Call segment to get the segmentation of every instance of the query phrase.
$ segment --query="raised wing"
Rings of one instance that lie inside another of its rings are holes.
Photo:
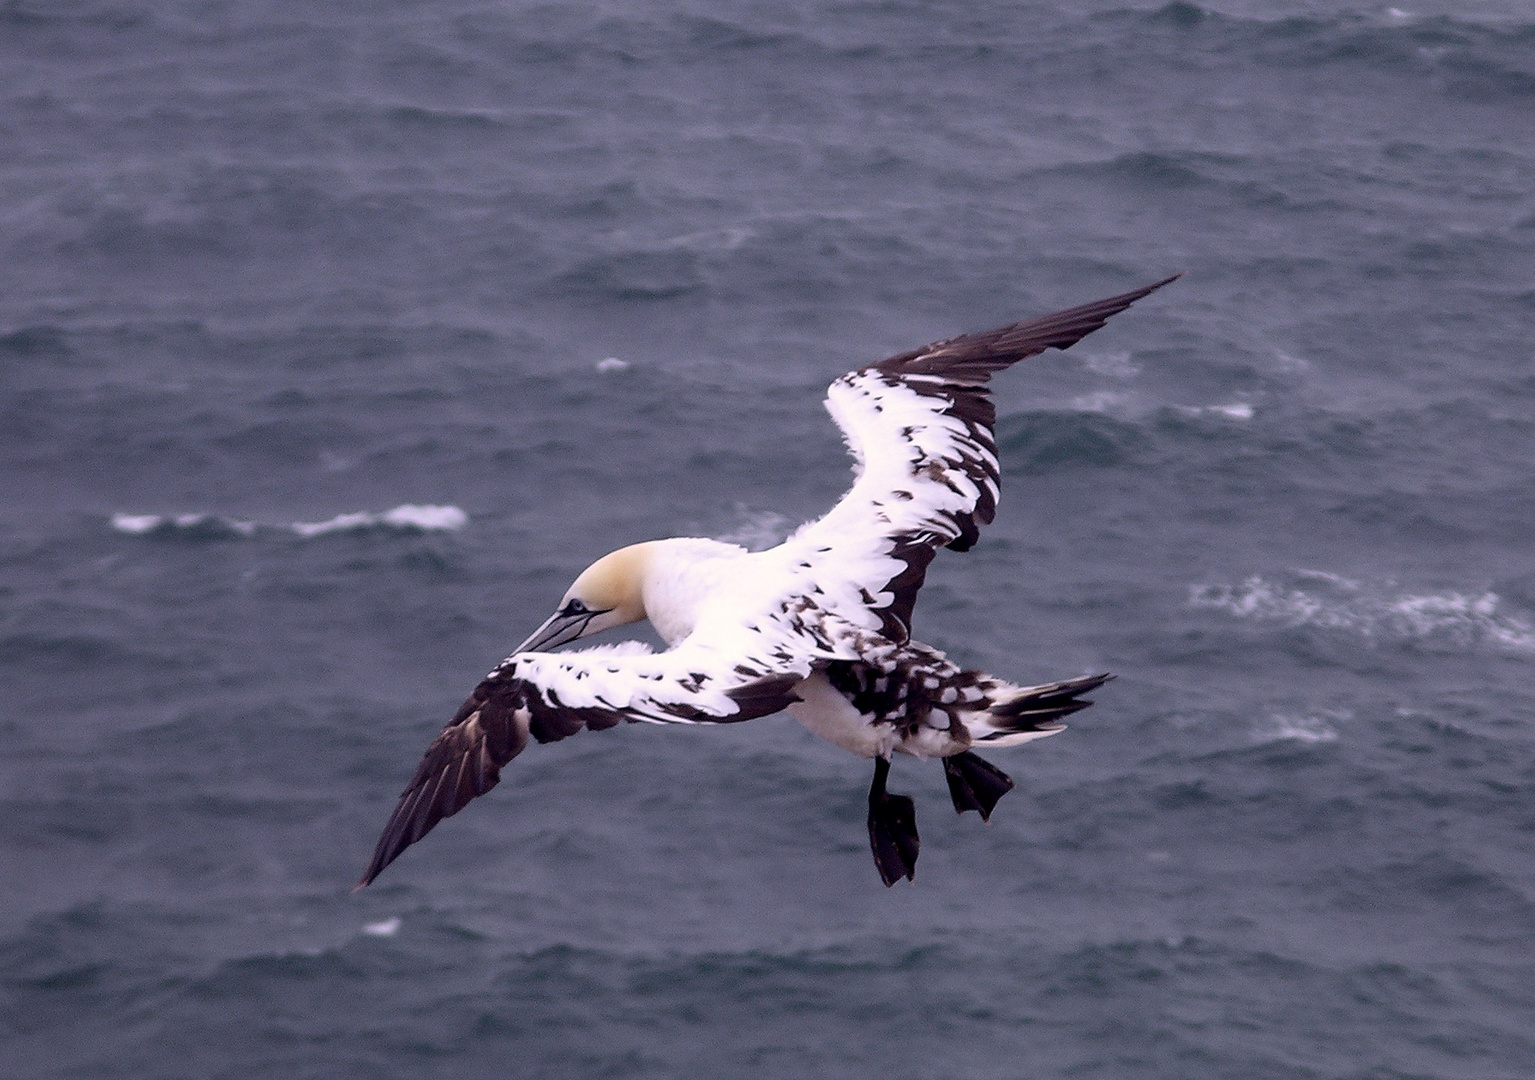
[[[993,373],[1049,348],[1067,348],[1140,299],[1182,275],[1176,275],[1143,288],[1025,322],[934,343],[842,376],[831,384],[826,403],[856,460],[854,486],[826,516],[801,528],[786,544],[786,553],[824,580],[827,574],[846,578],[860,590],[864,603],[881,621],[881,633],[895,643],[909,638],[912,610],[927,567],[939,547],[967,550],[995,515],[1000,477],[993,431],[996,411],[986,384]]]
[[[564,653],[527,653],[511,656],[484,678],[429,747],[409,785],[402,794],[357,888],[366,886],[407,847],[424,837],[434,826],[498,784],[501,769],[532,741],[547,744],[586,729],[603,730],[623,721],[657,723],[725,723],[742,721],[779,711],[797,699],[791,689],[811,671],[809,660],[793,662],[791,671],[780,660],[770,663],[687,642],[659,655],[635,643]]]

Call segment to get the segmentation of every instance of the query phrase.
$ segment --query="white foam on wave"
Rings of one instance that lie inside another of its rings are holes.
[[[1134,412],[1134,400],[1130,394],[1116,391],[1096,391],[1091,393],[1074,397],[1069,404],[1077,411],[1101,413],[1122,412]]]
[[[363,925],[362,931],[365,935],[380,937],[391,937],[397,934],[402,924],[401,918],[397,916],[392,916],[382,920]]]
[[[1131,418],[1139,418],[1159,408],[1166,408],[1177,414],[1189,417],[1212,416],[1241,421],[1251,420],[1255,414],[1254,405],[1241,400],[1204,406],[1171,405],[1161,406],[1143,396],[1131,392],[1112,390],[1099,390],[1071,398],[1069,404],[1075,411],[1108,414]]]
[[[255,522],[233,519],[213,514],[188,514],[174,515],[117,513],[110,518],[112,530],[131,535],[146,535],[164,532],[199,532],[232,534],[247,537],[254,535],[259,529],[277,529],[308,538],[334,533],[380,528],[387,528],[405,531],[457,531],[468,523],[468,515],[457,506],[405,504],[381,513],[361,512],[343,513],[321,522],[295,522],[285,525],[261,525]]]
[[[229,532],[244,536],[252,535],[257,527],[254,522],[232,519],[212,514],[192,514],[170,515],[148,514],[140,515],[119,513],[111,516],[111,527],[116,531],[133,535],[144,535],[162,531],[184,531]]]
[[[661,250],[672,250],[676,249],[699,252],[733,251],[757,236],[759,231],[749,226],[733,225],[700,230],[663,239],[658,245]]]
[[[793,523],[782,514],[769,510],[752,510],[739,503],[736,508],[738,523],[726,531],[718,534],[716,538],[727,543],[739,544],[753,551],[762,551],[782,543],[793,529]]]
[[[458,507],[449,505],[417,505],[405,504],[386,512],[381,519],[387,524],[399,527],[412,527],[430,531],[455,531],[464,527],[468,522],[468,515]]]
[[[303,537],[312,537],[334,532],[346,531],[370,527],[378,522],[376,515],[365,512],[343,513],[325,521],[312,523],[298,522],[292,523],[289,527],[292,531]]]
[[[1315,626],[1352,632],[1368,639],[1439,641],[1465,647],[1486,644],[1521,652],[1535,652],[1535,623],[1504,610],[1502,598],[1493,592],[1467,593],[1452,591],[1433,593],[1405,592],[1390,584],[1373,586],[1325,572],[1301,571],[1288,580],[1273,580],[1257,574],[1236,585],[1195,585],[1190,588],[1190,607],[1220,610],[1233,616],[1294,626]]]
[[[1080,358],[1082,364],[1094,373],[1106,377],[1129,378],[1139,373],[1141,367],[1134,363],[1128,350],[1103,353],[1087,353]]]
[[[1298,373],[1310,370],[1311,364],[1303,358],[1292,355],[1282,350],[1275,348],[1273,352],[1277,369],[1289,373]]]
[[[309,523],[295,522],[290,527],[292,531],[305,538],[333,533],[385,527],[397,529],[425,531],[455,531],[464,527],[468,521],[468,515],[456,506],[421,505],[405,504],[379,514],[364,511],[340,514],[325,521]]]
[[[119,513],[112,516],[111,523],[112,527],[118,531],[136,535],[141,535],[152,531],[160,525],[164,519],[161,515],[132,515]]]
[[[1175,411],[1189,416],[1214,415],[1229,419],[1245,421],[1253,419],[1254,407],[1245,400],[1228,403],[1205,406],[1174,406]]]
[[[1207,406],[1204,411],[1221,415],[1231,419],[1244,420],[1251,420],[1254,414],[1254,408],[1249,402],[1235,402],[1227,404]]]
[[[1255,733],[1260,742],[1289,741],[1308,743],[1324,743],[1336,741],[1339,736],[1336,726],[1351,719],[1353,715],[1350,711],[1341,709],[1324,709],[1314,713],[1301,714],[1287,713],[1275,713],[1268,718],[1267,722],[1259,727]]]

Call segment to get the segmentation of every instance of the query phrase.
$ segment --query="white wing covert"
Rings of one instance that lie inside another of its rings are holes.
[[[825,402],[855,459],[855,485],[826,516],[801,528],[786,542],[785,552],[826,588],[839,578],[852,593],[851,601],[878,617],[880,635],[897,644],[909,639],[913,606],[929,563],[940,546],[967,551],[996,513],[1000,475],[994,438],[995,408],[986,384],[993,373],[1049,348],[1065,349],[1140,299],[1176,279],[1179,274],[1146,287],[1044,317],[934,343],[843,376],[832,383]],[[856,622],[845,601],[829,605]]]

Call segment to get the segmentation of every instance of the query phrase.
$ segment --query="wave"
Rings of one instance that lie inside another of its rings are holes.
[[[1249,402],[1237,401],[1228,403],[1203,406],[1172,406],[1174,411],[1186,416],[1215,415],[1229,419],[1242,421],[1251,420],[1254,415],[1254,407]]]
[[[380,529],[407,532],[457,531],[468,525],[468,515],[457,506],[404,504],[380,513],[362,511],[339,514],[327,520],[315,522],[293,522],[279,525],[265,524],[208,513],[171,515],[115,513],[110,520],[110,527],[117,532],[138,536],[171,536],[188,539],[231,539],[252,537],[260,531],[283,531],[306,539],[334,533],[367,531]]]
[[[1123,403],[1118,399],[1105,398],[1088,404],[1097,404],[1100,408],[1072,412],[1028,411],[1002,417],[997,423],[996,438],[1005,472],[1014,475],[1034,475],[1075,468],[1126,467],[1145,451],[1148,441],[1144,426],[1111,416],[1107,410]]]
[[[1389,585],[1373,587],[1338,575],[1314,571],[1299,571],[1280,581],[1255,574],[1238,584],[1203,584],[1190,587],[1189,607],[1223,611],[1232,616],[1294,627],[1307,626],[1347,631],[1373,641],[1385,640],[1439,642],[1462,647],[1485,645],[1526,653],[1535,652],[1535,623],[1505,610],[1503,599],[1494,592],[1403,592]]]
[[[1339,736],[1337,728],[1340,723],[1350,720],[1353,715],[1348,709],[1325,709],[1310,713],[1274,713],[1253,733],[1259,742],[1284,742],[1323,743],[1336,741]]]
[[[735,510],[736,521],[727,529],[717,534],[716,538],[724,542],[742,545],[752,551],[762,551],[782,543],[797,525],[783,514],[770,510],[752,509],[738,503]]]
[[[111,527],[116,531],[132,535],[174,535],[211,539],[231,537],[247,537],[254,534],[257,527],[254,522],[233,519],[211,514],[188,514],[174,515],[117,513],[111,517]]]
[[[1254,406],[1249,402],[1242,400],[1198,406],[1161,404],[1134,393],[1111,390],[1102,390],[1072,397],[1069,402],[1071,409],[1078,412],[1101,413],[1137,420],[1150,414],[1161,413],[1183,418],[1216,417],[1232,420],[1245,421],[1253,419],[1256,414]]]
[[[1136,28],[1136,60],[1176,52],[1191,63],[1212,68],[1228,64],[1308,71],[1351,69],[1410,79],[1418,91],[1478,103],[1520,102],[1535,96],[1535,74],[1530,59],[1535,26],[1524,12],[1506,17],[1416,13],[1417,4],[1355,11],[1253,15],[1227,14],[1208,6],[1177,0],[1153,11],[1124,9],[1089,17],[1097,24]],[[1179,168],[1164,169],[1151,154],[1144,169],[1128,161],[1132,172],[1150,172],[1143,179],[1179,180]]]
[[[706,273],[698,257],[692,252],[676,249],[659,251],[631,250],[588,256],[555,278],[557,288],[581,295],[621,301],[658,301],[673,300],[701,292],[706,286]]]
[[[468,515],[456,506],[421,505],[405,504],[379,514],[364,512],[343,513],[325,521],[312,523],[295,522],[288,527],[298,535],[306,538],[330,533],[369,530],[381,527],[405,531],[458,531],[468,523]]]

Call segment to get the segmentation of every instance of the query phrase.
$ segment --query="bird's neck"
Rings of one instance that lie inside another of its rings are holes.
[[[646,615],[658,634],[672,646],[693,632],[705,599],[730,577],[730,562],[747,554],[743,548],[713,540],[694,538],[678,538],[654,542],[648,555],[642,593]]]

